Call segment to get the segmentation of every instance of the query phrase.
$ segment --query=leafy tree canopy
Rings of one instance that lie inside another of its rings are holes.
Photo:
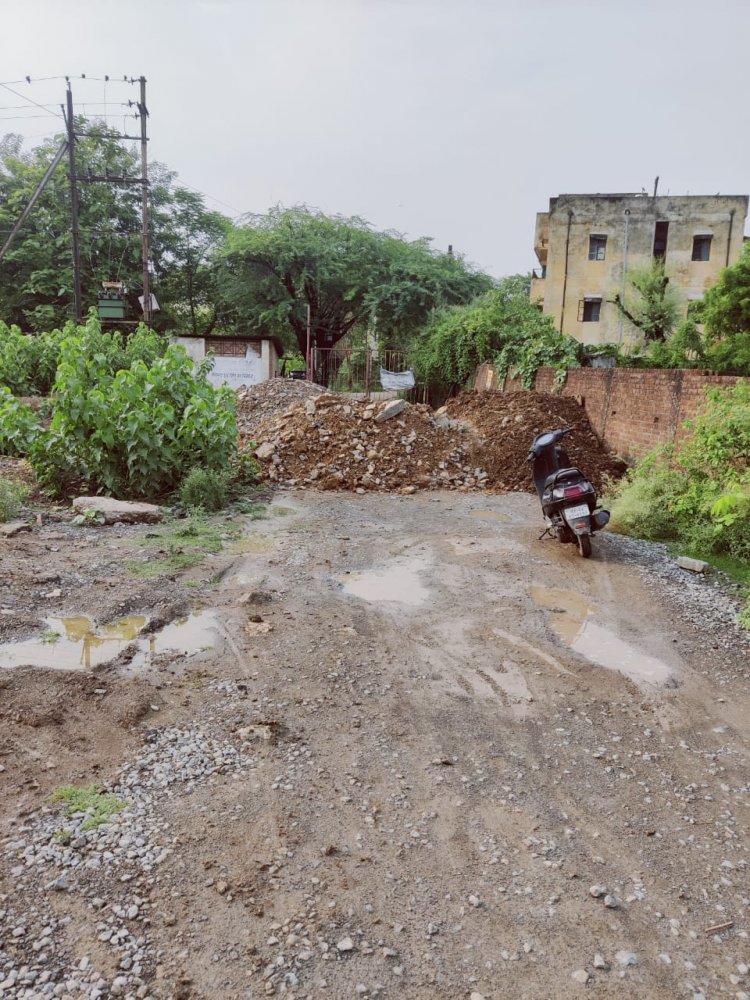
[[[331,347],[355,329],[375,328],[381,345],[401,346],[426,320],[433,309],[446,304],[466,302],[493,283],[489,277],[472,269],[460,257],[437,253],[426,239],[410,242],[393,232],[378,232],[362,219],[327,215],[304,206],[289,208],[278,206],[265,215],[254,216],[228,234],[225,252],[226,266],[221,273],[221,293],[236,327],[280,336],[287,345],[306,351],[307,311],[309,306],[312,347]]]
[[[550,365],[561,369],[577,366],[579,345],[572,338],[559,334],[550,316],[543,315],[538,306],[529,301],[530,280],[528,276],[516,275],[501,280],[497,287],[480,296],[468,305],[447,308],[437,313],[419,338],[416,359],[420,376],[426,381],[448,393],[466,384],[481,363],[494,363],[501,375],[511,371],[520,375],[525,385],[531,385],[538,366]]]
[[[705,328],[706,333],[713,341],[733,337],[738,334],[750,334],[750,241],[744,247],[739,260],[733,265],[723,270],[716,285],[707,291],[698,310],[698,315]]]
[[[77,129],[89,133],[76,142],[77,173],[83,179],[79,187],[79,221],[84,312],[95,303],[103,280],[121,280],[126,285],[130,320],[140,318],[138,298],[142,291],[140,186],[135,184],[89,183],[84,178],[92,175],[139,176],[140,160],[134,148],[110,137],[103,126],[80,118]],[[176,185],[176,175],[156,162],[149,167],[151,185],[150,258],[153,275],[152,285],[162,310],[153,320],[160,328],[188,328],[201,333],[216,322],[210,252],[223,238],[230,224],[222,215],[206,210],[201,197]],[[62,325],[73,316],[73,279],[69,182],[66,158],[59,165],[0,265],[0,317],[25,329],[43,330]],[[64,135],[24,153],[20,136],[6,135],[0,142],[0,242],[4,242],[60,146]]]

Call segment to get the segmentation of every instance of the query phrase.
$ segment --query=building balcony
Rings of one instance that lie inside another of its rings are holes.
[[[546,265],[549,242],[549,238],[550,216],[548,211],[543,213],[537,213],[536,220],[534,247],[535,252],[540,264]]]
[[[546,280],[544,277],[538,276],[537,272],[533,271],[531,281],[529,296],[529,300],[532,302],[539,300],[544,303]]]

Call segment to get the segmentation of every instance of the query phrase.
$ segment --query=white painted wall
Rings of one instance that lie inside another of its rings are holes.
[[[214,368],[209,374],[208,379],[214,386],[227,385],[234,388],[244,385],[253,385],[274,376],[275,351],[271,342],[263,341],[259,344],[255,343],[247,344],[245,357],[234,357],[214,356]],[[171,341],[184,347],[191,358],[197,363],[204,359],[206,351],[206,340],[202,338],[172,337]]]
[[[214,358],[214,366],[208,377],[210,382],[216,386],[227,385],[235,389],[242,385],[253,385],[265,380],[262,369],[261,352],[255,345],[249,344],[247,348],[245,358],[218,356]]]

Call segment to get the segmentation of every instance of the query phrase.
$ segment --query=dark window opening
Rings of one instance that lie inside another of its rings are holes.
[[[605,260],[607,235],[590,235],[589,240],[589,248],[588,259],[591,261],[601,261]]]
[[[211,341],[206,343],[207,353],[212,353],[217,356],[226,357],[238,357],[243,358],[246,356],[247,342],[233,338],[223,338]]]
[[[653,250],[653,254],[654,258],[661,259],[665,258],[667,249],[669,222],[665,221],[657,221],[655,227]]]
[[[579,321],[584,322],[599,322],[602,300],[601,298],[586,298],[579,301]]]
[[[708,261],[710,258],[710,252],[712,239],[712,235],[702,235],[693,237],[692,261]]]

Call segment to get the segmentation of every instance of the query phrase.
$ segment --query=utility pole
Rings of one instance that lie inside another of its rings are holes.
[[[81,324],[83,320],[82,309],[81,278],[78,215],[78,197],[75,152],[75,142],[72,93],[70,83],[68,83],[67,94],[67,110],[66,121],[68,137],[67,143],[69,160],[69,167],[71,198],[72,244],[74,279],[74,310],[76,323]]]
[[[140,84],[140,99],[139,108],[141,127],[141,188],[142,210],[142,257],[143,279],[143,319],[146,324],[150,324],[152,317],[149,269],[148,226],[148,201],[149,193],[147,163],[147,122],[148,112],[146,102],[146,78],[142,75],[139,80]]]

